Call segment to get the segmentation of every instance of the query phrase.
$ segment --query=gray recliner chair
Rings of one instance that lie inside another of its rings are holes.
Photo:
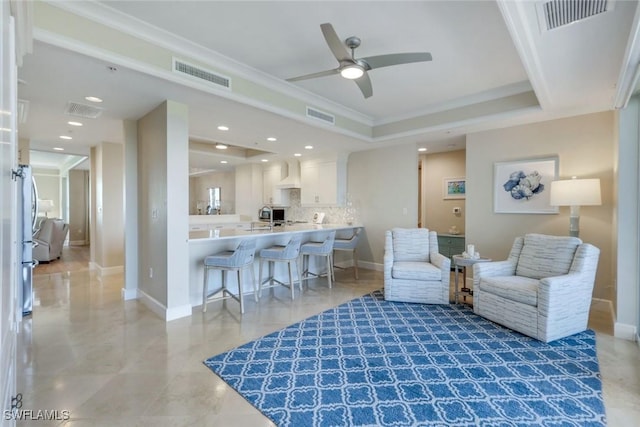
[[[40,224],[39,230],[34,235],[33,241],[38,244],[33,248],[33,258],[41,262],[49,262],[60,258],[62,250],[68,231],[69,226],[62,219],[50,218],[45,218]]]

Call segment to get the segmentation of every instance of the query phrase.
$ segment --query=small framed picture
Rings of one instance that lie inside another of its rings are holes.
[[[466,195],[466,181],[465,177],[456,177],[452,178],[443,178],[443,199],[464,199]]]
[[[494,213],[536,214],[553,214],[558,213],[558,206],[550,206],[550,183],[558,178],[558,156],[553,157],[499,162],[494,163]]]

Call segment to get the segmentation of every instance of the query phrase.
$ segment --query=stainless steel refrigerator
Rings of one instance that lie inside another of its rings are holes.
[[[38,199],[36,185],[32,175],[31,167],[27,165],[19,165],[16,175],[18,184],[18,257],[18,266],[21,267],[22,273],[19,279],[18,287],[21,288],[21,293],[22,309],[23,317],[32,314],[33,296],[32,283],[33,269],[39,262],[32,257],[34,243],[33,236],[35,229],[38,209],[37,205]]]

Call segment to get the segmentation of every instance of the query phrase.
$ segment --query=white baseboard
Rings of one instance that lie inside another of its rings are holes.
[[[137,288],[133,289],[130,289],[122,288],[121,293],[123,300],[127,301],[128,300],[138,299],[139,297],[138,289]]]
[[[144,305],[161,318],[168,322],[180,318],[187,317],[192,315],[192,307],[188,304],[178,307],[168,308],[163,304],[143,291],[138,289],[137,293],[140,300]]]
[[[99,275],[101,276],[105,276],[119,274],[124,272],[124,267],[123,265],[110,267],[102,267],[96,264],[96,271],[97,269]]]
[[[614,325],[614,336],[617,338],[623,339],[631,341],[636,341],[638,334],[637,327],[633,325],[625,324],[616,322]]]
[[[89,243],[85,240],[79,240],[75,241],[70,241],[68,242],[68,246],[87,246],[88,244]]]
[[[359,268],[362,268],[377,271],[384,271],[384,266],[383,264],[365,261],[360,261],[359,259],[358,264]]]

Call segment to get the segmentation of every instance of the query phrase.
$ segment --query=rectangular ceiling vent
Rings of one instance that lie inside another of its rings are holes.
[[[190,64],[178,59],[173,58],[173,71],[180,74],[195,80],[227,89],[231,89],[231,79],[229,78],[197,66]]]
[[[614,0],[553,0],[542,3],[542,7],[539,11],[540,17],[547,31],[573,23],[605,12],[613,8]]]
[[[65,110],[65,114],[85,118],[96,118],[100,116],[103,110],[102,108],[84,104],[77,103],[69,101],[66,106]]]
[[[315,109],[311,107],[307,106],[306,110],[306,114],[308,118],[309,117],[328,123],[332,125],[335,125],[335,116],[332,115],[328,113]]]

